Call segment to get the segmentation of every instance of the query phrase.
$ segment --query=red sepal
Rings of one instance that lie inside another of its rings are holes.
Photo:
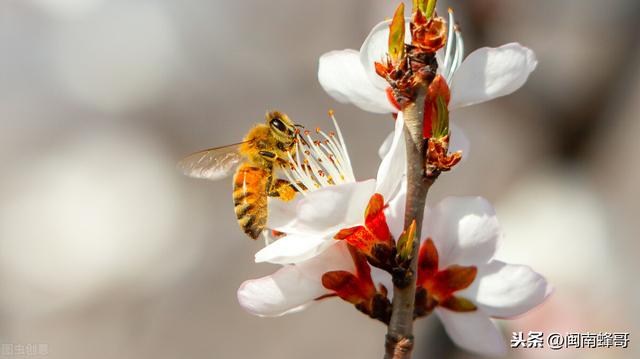
[[[444,98],[447,105],[450,103],[450,90],[448,85],[443,76],[437,75],[429,86],[427,94],[425,97],[423,124],[423,137],[426,139],[432,137],[432,123],[437,120],[438,116],[437,109],[437,98],[440,96]]]
[[[438,268],[438,264],[439,258],[437,250],[432,239],[428,237],[423,243],[420,248],[419,252],[418,267],[418,273],[417,284],[422,285],[426,280],[426,279],[431,277],[437,272]]]
[[[385,206],[383,196],[376,193],[371,198],[364,214],[365,226],[357,226],[340,230],[333,238],[337,240],[344,240],[349,244],[371,259],[373,264],[378,265],[384,265],[390,260],[395,244],[386,221],[384,210]]]
[[[355,274],[347,271],[334,271],[325,273],[322,277],[322,283],[324,287],[335,292],[342,299],[355,305],[359,305],[370,302],[377,292],[371,276],[370,269],[365,257],[352,247],[348,246],[355,265]]]
[[[472,284],[477,275],[477,268],[474,266],[468,266],[452,265],[439,271],[439,255],[432,238],[427,238],[421,246],[418,259],[418,274],[417,283],[418,289],[417,293],[421,293],[420,297],[416,296],[416,300],[420,299],[420,303],[415,305],[421,308],[417,316],[421,316],[430,311],[433,306],[438,305],[457,312],[472,311],[476,309],[475,305],[470,301],[464,298],[455,296],[454,293],[468,287]],[[426,293],[422,293],[421,289],[426,290]]]

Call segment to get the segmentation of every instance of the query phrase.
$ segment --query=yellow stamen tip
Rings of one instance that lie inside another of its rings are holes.
[[[332,109],[328,110],[328,113],[329,117],[333,117],[334,115],[334,111],[335,110]]]

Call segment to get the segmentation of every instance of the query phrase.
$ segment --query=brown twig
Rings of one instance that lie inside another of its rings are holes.
[[[426,91],[421,85],[417,90],[415,101],[407,105],[403,110],[405,122],[405,140],[407,152],[407,193],[405,209],[404,227],[408,228],[412,221],[416,220],[416,234],[420,235],[427,193],[435,179],[426,177],[424,171],[425,152],[423,134],[423,125],[424,103]],[[385,359],[405,359],[411,357],[413,346],[413,324],[417,266],[419,238],[413,244],[409,273],[412,277],[406,285],[399,286],[394,283],[391,319],[388,328],[385,346],[386,350]]]

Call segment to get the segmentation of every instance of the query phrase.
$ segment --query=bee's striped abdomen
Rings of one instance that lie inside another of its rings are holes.
[[[243,164],[237,170],[234,179],[233,195],[235,210],[239,224],[243,231],[253,239],[257,239],[260,234],[266,225],[267,219],[267,197],[266,188],[272,174],[267,170],[247,164]]]

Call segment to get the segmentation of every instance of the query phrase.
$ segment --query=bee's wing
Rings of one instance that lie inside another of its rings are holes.
[[[189,155],[178,163],[178,168],[180,168],[184,174],[190,177],[213,180],[217,180],[228,176],[233,173],[238,164],[243,161],[243,156],[239,151],[240,147],[243,143],[236,144],[203,150]]]

